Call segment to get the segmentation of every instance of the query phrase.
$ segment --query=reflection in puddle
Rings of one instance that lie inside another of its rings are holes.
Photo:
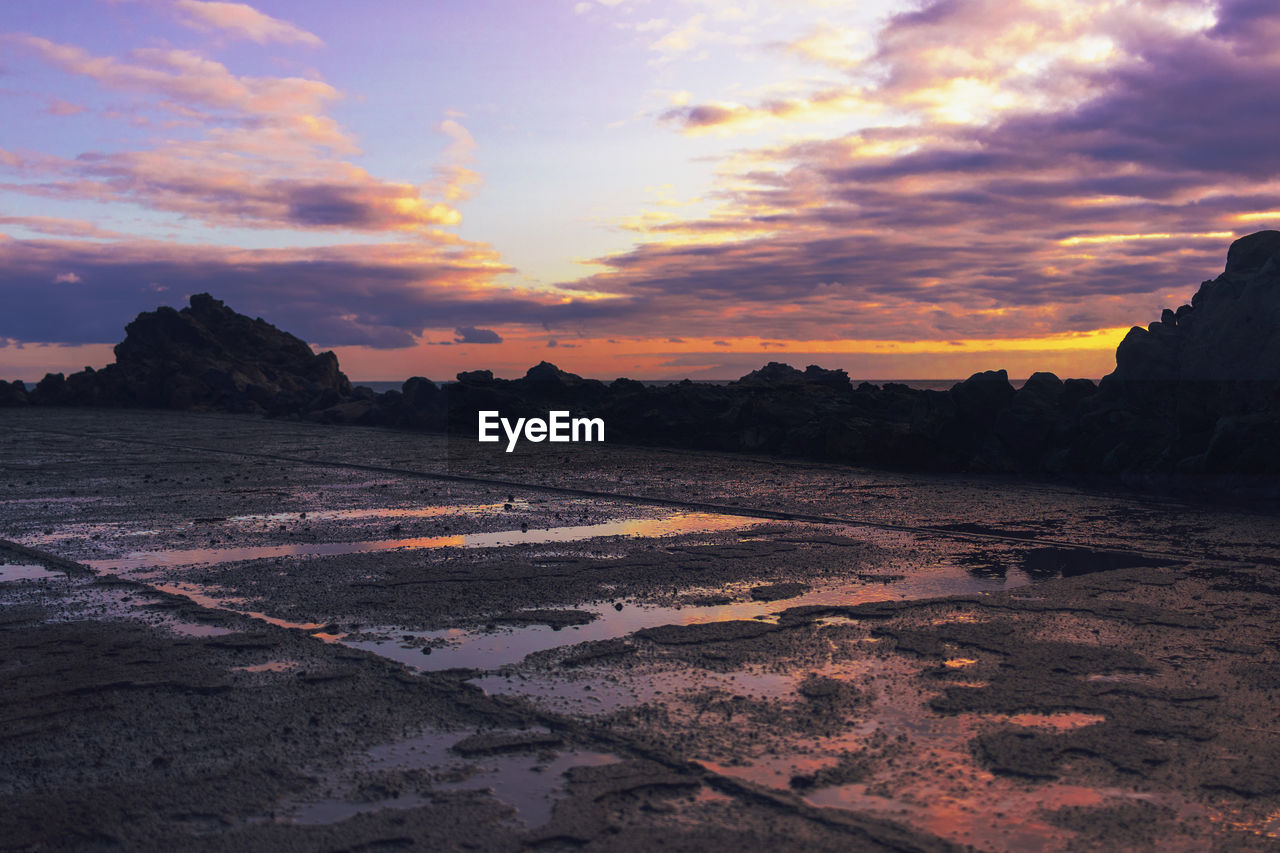
[[[341,634],[319,632],[319,629],[326,627],[324,622],[295,622],[270,616],[262,612],[237,610],[232,605],[243,603],[243,599],[228,597],[220,597],[209,594],[208,588],[202,588],[189,584],[173,583],[171,584],[154,584],[153,588],[158,591],[185,597],[203,607],[231,612],[284,628],[313,632],[311,635],[326,642],[335,642],[342,638]]]
[[[12,565],[0,565],[0,582],[11,582],[31,580],[62,579],[66,577],[65,573],[50,570],[38,565],[30,565],[26,564]]]
[[[1236,806],[1231,806],[1210,812],[1208,820],[1231,830],[1267,839],[1280,839],[1280,809],[1269,809],[1265,806],[1261,809]]]
[[[403,648],[397,639],[348,641],[352,645],[398,661],[419,670],[441,670],[455,668],[490,670],[520,662],[529,654],[592,640],[618,639],[641,629],[675,624],[684,625],[737,620],[772,620],[788,608],[810,606],[851,606],[871,602],[905,600],[991,591],[1029,580],[1015,577],[994,581],[959,574],[909,576],[890,585],[862,582],[812,590],[796,597],[770,602],[751,600],[712,605],[688,605],[669,607],[633,605],[617,609],[608,603],[577,607],[595,616],[589,624],[556,629],[543,625],[488,631],[455,628],[428,632],[413,632],[390,627],[377,632],[393,638],[405,635],[426,640],[448,643],[425,656],[420,648]],[[820,623],[834,627],[859,624],[855,620],[841,617],[825,617]]]
[[[637,518],[587,525],[426,537],[387,539],[358,542],[297,544],[135,552],[120,558],[85,561],[94,569],[109,572],[128,572],[143,569],[227,563],[267,558],[328,556],[385,551],[440,548],[486,548],[574,541],[603,537],[661,537],[727,531],[764,523],[762,519],[704,513],[678,512],[655,518]]]
[[[24,543],[33,547],[71,540],[96,539],[113,540],[179,534],[193,530],[210,531],[231,527],[245,529],[277,528],[282,524],[308,524],[320,522],[386,520],[477,515],[501,515],[508,511],[527,511],[532,508],[528,500],[514,499],[509,502],[498,503],[338,509],[313,509],[299,511],[221,516],[203,516],[171,522],[147,529],[138,529],[124,522],[78,523],[40,533],[29,533],[23,537]],[[32,499],[28,502],[41,502],[47,499]]]

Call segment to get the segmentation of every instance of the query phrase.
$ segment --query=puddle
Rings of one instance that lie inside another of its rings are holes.
[[[226,516],[200,516],[168,522],[146,529],[138,529],[121,522],[78,523],[23,535],[22,542],[33,547],[77,540],[101,539],[110,541],[188,533],[194,530],[200,532],[229,532],[227,528],[246,530],[276,530],[283,524],[308,524],[320,522],[373,521],[418,518],[442,518],[458,516],[503,515],[509,512],[526,512],[535,509],[536,500],[515,499],[511,501],[477,504],[331,509],[318,509],[256,514],[238,514]],[[47,499],[28,499],[29,503],[40,503]],[[283,493],[280,497],[298,497]],[[314,501],[315,495],[307,496]]]
[[[491,548],[517,545],[575,541],[613,536],[652,538],[733,530],[764,523],[763,519],[705,513],[678,512],[655,518],[635,518],[597,524],[413,538],[402,538],[340,543],[321,543],[170,550],[135,552],[119,558],[87,560],[86,564],[96,570],[114,573],[129,572],[145,569],[217,564],[258,559],[290,557],[301,558],[387,551],[441,548]]]
[[[347,641],[349,644],[398,661],[418,670],[431,671],[455,668],[493,670],[520,662],[529,654],[588,641],[620,638],[642,629],[674,624],[686,625],[735,620],[772,619],[788,608],[814,605],[847,606],[880,601],[902,600],[993,591],[1031,581],[1012,572],[1007,580],[978,579],[965,574],[909,576],[891,584],[863,582],[813,590],[795,597],[769,602],[751,600],[712,605],[687,605],[667,607],[630,604],[618,611],[613,604],[602,603],[577,607],[594,615],[594,620],[587,624],[556,629],[543,625],[498,629],[491,631],[457,628],[426,632],[407,631],[396,628],[371,629],[371,633],[387,633],[388,640]],[[404,648],[398,638],[407,635],[430,642],[446,642],[425,655],[420,647]],[[831,616],[821,621],[828,625],[857,624],[854,620]]]
[[[50,570],[39,565],[29,564],[0,565],[0,583],[33,580],[58,579],[66,579],[65,573]]]
[[[1280,809],[1265,806],[1260,807],[1250,805],[1234,805],[1210,812],[1209,820],[1229,830],[1254,836],[1261,839],[1280,839]]]
[[[368,752],[360,775],[372,775],[375,780],[381,775],[425,771],[430,777],[430,791],[487,790],[499,801],[514,808],[519,821],[531,829],[549,821],[554,802],[564,791],[563,774],[572,767],[605,765],[619,762],[618,757],[609,754],[579,750],[522,749],[502,754],[466,757],[454,753],[449,749],[470,736],[457,733],[428,732],[412,739],[373,748]],[[360,813],[386,808],[411,808],[431,801],[417,793],[399,792],[397,797],[356,801],[350,797],[333,797],[295,807],[287,820],[302,824],[331,824]],[[512,733],[523,735],[546,734],[545,728]]]
[[[232,605],[242,603],[244,599],[229,597],[220,597],[210,594],[208,588],[201,588],[190,584],[173,583],[169,584],[152,584],[154,589],[161,592],[182,596],[203,607],[231,612],[280,627],[312,632],[312,636],[330,643],[338,641],[344,635],[340,634],[318,632],[327,625],[322,622],[296,622],[270,616],[261,612],[235,609]],[[211,629],[220,632],[227,629]],[[202,629],[209,626],[195,626]]]

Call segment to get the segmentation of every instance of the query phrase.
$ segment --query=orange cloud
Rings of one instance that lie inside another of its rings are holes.
[[[174,7],[180,14],[180,20],[186,25],[202,31],[218,31],[266,45],[271,42],[302,44],[311,47],[321,47],[323,43],[319,37],[290,23],[269,16],[246,4],[208,0],[176,0]]]

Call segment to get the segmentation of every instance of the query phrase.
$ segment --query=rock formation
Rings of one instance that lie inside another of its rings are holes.
[[[1280,239],[1280,231],[1262,231],[1239,239],[1230,246],[1224,274],[1203,283],[1188,305],[1162,311],[1162,317],[1145,328],[1133,327],[1117,349],[1117,369],[1105,378],[1082,428],[1083,446],[1111,443],[1101,466],[1105,469],[1122,470],[1280,472]]]
[[[190,306],[179,311],[166,307],[143,313],[127,325],[125,339],[115,347],[116,363],[96,372],[91,367],[65,378],[60,374],[48,374],[29,397],[34,404],[125,406],[226,411],[283,413],[320,407],[321,402],[332,404],[351,396],[352,388],[332,352],[315,354],[304,341],[262,320],[241,315],[205,293],[191,297]]]

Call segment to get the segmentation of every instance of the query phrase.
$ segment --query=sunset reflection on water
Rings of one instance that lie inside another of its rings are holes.
[[[573,541],[616,536],[653,538],[733,530],[764,523],[763,519],[702,513],[677,512],[654,518],[634,518],[595,524],[420,537],[384,539],[350,542],[328,542],[146,551],[133,552],[122,557],[86,561],[95,570],[117,573],[146,569],[227,563],[258,559],[295,557],[316,557],[384,551],[447,548],[485,548]]]

